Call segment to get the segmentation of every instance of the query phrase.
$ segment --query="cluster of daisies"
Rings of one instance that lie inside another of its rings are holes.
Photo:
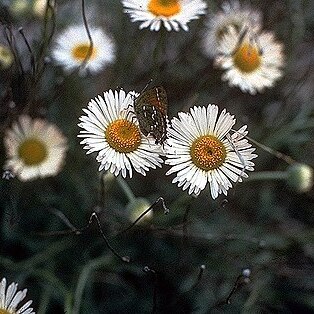
[[[171,166],[166,175],[177,174],[172,182],[176,183],[190,194],[198,195],[209,183],[211,196],[215,199],[222,193],[226,195],[233,182],[238,182],[247,177],[246,171],[252,171],[254,166],[252,159],[258,157],[245,137],[247,133],[246,126],[234,131],[235,118],[225,110],[219,113],[217,105],[209,105],[205,107],[192,107],[188,113],[180,112],[177,117],[173,118],[167,129],[167,139],[161,143],[156,143],[156,139],[151,135],[145,136],[142,132],[134,112],[134,100],[138,94],[133,91],[127,93],[121,89],[114,91],[110,90],[90,101],[87,109],[83,109],[86,115],[81,116],[79,126],[82,130],[78,136],[83,138],[82,143],[88,153],[97,152],[97,160],[100,164],[99,170],[107,170],[116,176],[132,177],[133,170],[143,175],[151,169],[162,166],[165,157],[165,163]],[[5,133],[5,145],[7,152],[7,160],[5,164],[5,169],[9,169],[22,180],[26,180],[55,175],[60,171],[63,164],[67,147],[67,139],[56,126],[43,119],[35,119],[23,114]],[[19,313],[24,314],[32,314],[31,301],[26,302],[23,306],[17,309],[18,304],[25,298],[27,290],[17,291],[17,284],[13,283],[6,289],[6,279],[3,278],[0,285],[0,313],[11,314]]]
[[[152,134],[144,135],[141,130],[134,108],[135,98],[138,94],[133,91],[127,93],[122,89],[114,91],[110,90],[90,101],[87,108],[82,110],[87,114],[81,116],[79,126],[82,130],[78,136],[84,139],[80,142],[89,153],[97,152],[96,160],[100,163],[99,170],[108,171],[116,176],[131,177],[135,171],[145,176],[147,171],[160,167],[164,161],[170,168],[166,174],[177,174],[172,182],[177,184],[184,190],[188,189],[188,193],[198,195],[209,183],[211,195],[215,199],[221,192],[226,195],[233,182],[239,182],[247,176],[246,171],[253,171],[254,164],[251,160],[257,156],[246,138],[247,132],[245,125],[238,130],[233,129],[236,119],[224,109],[220,114],[217,105],[209,105],[205,107],[192,107],[188,113],[180,112],[167,127],[167,140],[157,143]],[[7,153],[5,168],[9,170],[23,181],[55,175],[60,171],[64,162],[67,146],[67,139],[56,126],[42,119],[34,119],[23,114],[6,132],[4,141]]]
[[[139,121],[135,115],[134,100],[136,93],[132,91],[127,93],[122,89],[114,91],[110,90],[90,101],[87,109],[83,109],[86,115],[81,116],[79,126],[82,130],[78,136],[84,139],[81,141],[88,153],[97,152],[97,160],[100,164],[99,170],[107,170],[116,176],[120,174],[124,177],[132,176],[133,170],[144,175],[151,168],[160,167],[164,160],[160,157],[165,157],[165,163],[171,166],[166,175],[177,174],[172,182],[177,184],[184,190],[188,189],[188,193],[197,195],[209,184],[211,195],[214,199],[221,193],[227,194],[227,190],[232,186],[232,182],[238,182],[247,177],[246,171],[252,171],[254,166],[252,160],[257,156],[245,137],[247,134],[246,125],[237,130],[232,129],[236,121],[234,117],[224,110],[219,114],[219,108],[215,105],[209,105],[205,107],[192,107],[188,113],[180,112],[178,118],[174,117],[167,129],[167,140],[158,144],[152,134],[144,135],[141,131]]]
[[[214,59],[214,64],[223,71],[222,79],[229,82],[229,86],[237,86],[244,92],[255,94],[262,91],[267,87],[271,87],[283,74],[282,69],[284,65],[283,45],[275,40],[273,33],[262,31],[262,18],[261,13],[247,6],[241,7],[238,0],[230,0],[230,2],[224,2],[219,12],[209,14],[205,28],[202,44],[204,54]],[[102,29],[95,27],[90,27],[88,32],[84,25],[71,26],[57,37],[52,54],[53,59],[57,64],[62,65],[68,73],[78,69],[80,74],[96,73],[115,60],[115,44],[112,38]],[[205,0],[121,0],[124,10],[130,17],[132,22],[140,22],[139,29],[148,28],[152,31],[159,31],[163,25],[169,31],[189,30],[188,23],[206,14],[207,6]]]
[[[138,95],[135,91],[126,92],[122,89],[114,91],[110,90],[90,101],[79,122],[81,143],[88,153],[96,152],[100,170],[108,171],[116,176],[132,177],[134,171],[145,176],[148,171],[167,164],[169,168],[165,175],[175,175],[172,181],[190,194],[198,195],[208,185],[213,199],[222,193],[226,195],[233,183],[240,182],[248,176],[246,171],[254,171],[253,159],[257,157],[254,149],[246,138],[247,126],[233,129],[237,119],[224,109],[220,112],[216,105],[192,107],[189,112],[180,112],[166,127],[167,139],[159,143],[152,134],[144,135],[134,108],[135,100]],[[224,2],[219,12],[209,14],[202,40],[204,54],[214,59],[214,64],[224,71],[222,79],[229,82],[229,86],[237,86],[244,92],[254,94],[272,86],[281,77],[284,64],[283,45],[275,40],[273,33],[262,31],[262,18],[261,13],[246,6],[241,6],[238,0]],[[4,175],[13,174],[23,181],[57,175],[62,168],[68,147],[66,138],[57,126],[43,119],[21,115],[5,133],[4,141],[7,157],[4,168],[8,170]],[[104,29],[93,26],[87,28],[83,25],[72,25],[59,34],[55,40],[52,52],[52,59],[68,73],[75,71],[82,75],[96,73],[115,61],[116,48],[113,39]],[[152,31],[159,31],[163,27],[168,31],[189,30],[188,23],[207,13],[207,3],[203,0],[121,0],[124,12],[128,14],[132,22],[140,22],[139,29],[148,28]],[[17,283],[12,283],[7,287],[4,277],[0,284],[0,313],[11,314],[15,313],[28,314],[34,313],[30,301],[18,308],[19,303],[25,298],[27,290],[17,291]],[[43,12],[46,7],[44,2],[36,1]]]

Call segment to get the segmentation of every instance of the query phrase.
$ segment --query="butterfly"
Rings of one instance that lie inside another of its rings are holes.
[[[165,89],[161,86],[156,86],[143,92],[135,99],[134,104],[134,111],[139,123],[139,127],[141,131],[145,136],[152,135],[154,138],[156,144],[163,144],[167,137],[167,109],[168,105],[167,96]]]

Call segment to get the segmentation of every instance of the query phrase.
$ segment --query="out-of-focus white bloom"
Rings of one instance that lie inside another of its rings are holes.
[[[7,130],[5,134],[4,142],[7,154],[7,159],[4,168],[6,169],[10,169],[20,180],[25,181],[33,179],[56,175],[61,169],[63,165],[67,148],[66,139],[56,126],[42,119],[32,119],[28,116],[24,115],[19,117],[18,121],[12,124],[12,128]]]
[[[279,79],[283,73],[282,68],[284,64],[283,45],[275,40],[273,33],[269,32],[255,33],[247,29],[241,35],[234,27],[230,27],[227,33],[224,34],[218,49],[218,55],[215,60],[215,65],[221,68],[224,72],[222,79],[229,82],[229,86],[238,86],[244,92],[248,92],[251,94],[256,94],[256,92],[261,92],[267,87],[272,87],[275,81]]]
[[[173,30],[178,31],[182,28],[183,30],[188,31],[189,29],[187,24],[192,20],[198,19],[200,15],[206,14],[207,3],[202,0],[121,0],[124,7],[124,12],[129,14],[132,22],[140,21],[141,23],[139,28],[141,29],[149,27],[151,31],[159,31],[162,24],[169,31]]]
[[[228,29],[231,26],[239,33],[246,27],[254,31],[259,31],[261,27],[262,23],[262,16],[260,12],[252,9],[248,6],[241,6],[238,0],[230,1],[223,2],[222,6],[222,10],[214,14],[210,14],[206,24],[207,28],[204,34],[203,41],[203,45],[204,51],[208,56],[213,57],[218,53],[218,48],[220,44],[221,40]]]
[[[93,43],[92,47],[90,42],[84,25],[77,26],[71,26],[69,27],[57,37],[52,53],[52,57],[56,63],[64,68],[67,73],[79,68],[80,74],[86,74],[86,72],[95,73],[100,71],[108,64],[112,63],[115,58],[115,47],[114,43],[102,29],[98,28],[90,27],[90,33]]]
[[[314,175],[313,168],[306,164],[296,163],[288,167],[287,172],[287,182],[290,187],[295,191],[299,193],[304,193],[308,192],[312,189],[314,181]]]

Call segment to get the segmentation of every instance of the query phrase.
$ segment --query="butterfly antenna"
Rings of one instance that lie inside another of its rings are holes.
[[[140,94],[142,94],[148,87],[152,82],[154,80],[151,78],[146,84],[142,90]]]

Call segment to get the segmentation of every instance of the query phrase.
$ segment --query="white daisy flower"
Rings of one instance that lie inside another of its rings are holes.
[[[22,291],[17,291],[18,284],[14,283],[14,282],[9,285],[7,289],[6,288],[6,278],[1,279],[0,288],[0,313],[3,314],[36,314],[30,306],[32,304],[32,300],[26,302],[23,306],[18,309],[18,304],[23,301],[26,295],[27,291],[27,288]]]
[[[112,63],[115,58],[115,46],[112,40],[107,36],[101,28],[89,28],[93,44],[92,48],[84,25],[78,26],[70,26],[62,33],[57,38],[52,52],[52,56],[56,63],[64,67],[66,72],[70,72],[78,68],[81,75],[87,74],[85,72],[95,73],[101,71],[105,65]]]
[[[82,109],[87,114],[79,118],[81,123],[77,124],[83,129],[78,136],[85,138],[80,144],[85,144],[84,149],[88,149],[87,153],[98,152],[97,159],[100,164],[99,171],[103,170],[108,170],[116,176],[121,173],[124,178],[128,175],[132,177],[132,169],[145,176],[147,171],[151,168],[161,167],[162,160],[159,155],[162,151],[160,145],[156,145],[153,136],[146,137],[141,133],[138,123],[132,110],[132,105],[137,94],[134,92],[125,93],[123,89],[115,91],[110,90],[104,93],[103,97],[99,96],[89,102],[88,109]]]
[[[246,6],[241,7],[239,0],[229,1],[223,2],[222,7],[221,5],[222,10],[215,14],[210,15],[206,24],[207,28],[204,34],[203,43],[204,53],[209,56],[212,57],[216,56],[220,42],[223,36],[227,31],[229,26],[233,27],[240,33],[243,29],[243,28],[247,27],[255,31],[260,30],[262,23],[262,15],[259,11],[253,10],[250,7]]]
[[[188,193],[198,195],[206,186],[209,182],[212,199],[215,199],[219,194],[223,193],[227,196],[227,191],[232,185],[231,181],[236,182],[240,182],[248,176],[244,171],[253,171],[254,164],[251,160],[258,156],[252,153],[255,151],[244,137],[247,135],[246,126],[241,127],[239,130],[231,134],[230,131],[237,120],[224,109],[218,117],[218,107],[215,105],[208,105],[208,107],[197,107],[191,108],[189,113],[179,113],[179,118],[173,118],[171,127],[169,128],[167,144],[165,148],[167,159],[165,163],[173,166],[166,174],[176,173],[176,177],[172,181],[184,190],[188,188]]]
[[[124,7],[124,12],[129,14],[132,22],[136,22],[138,21],[142,22],[139,27],[141,29],[149,27],[151,31],[159,31],[162,23],[168,31],[174,30],[179,31],[181,27],[185,32],[189,30],[187,23],[193,20],[198,19],[200,15],[206,14],[207,3],[202,0],[121,0]]]
[[[224,36],[219,47],[219,54],[215,60],[215,65],[226,71],[222,77],[223,80],[228,81],[230,86],[238,86],[244,92],[248,92],[252,94],[263,91],[265,87],[272,87],[275,81],[283,75],[282,68],[284,64],[283,45],[275,40],[274,35],[269,32],[264,32],[257,34],[246,29],[241,35],[231,26],[228,31]]]
[[[40,119],[31,119],[29,116],[23,115],[19,117],[17,122],[13,123],[12,128],[7,130],[5,135],[4,142],[7,154],[7,159],[4,168],[6,169],[10,169],[20,180],[25,181],[33,179],[56,175],[61,169],[64,162],[65,155],[67,148],[66,139],[55,125],[51,124],[44,120]]]

